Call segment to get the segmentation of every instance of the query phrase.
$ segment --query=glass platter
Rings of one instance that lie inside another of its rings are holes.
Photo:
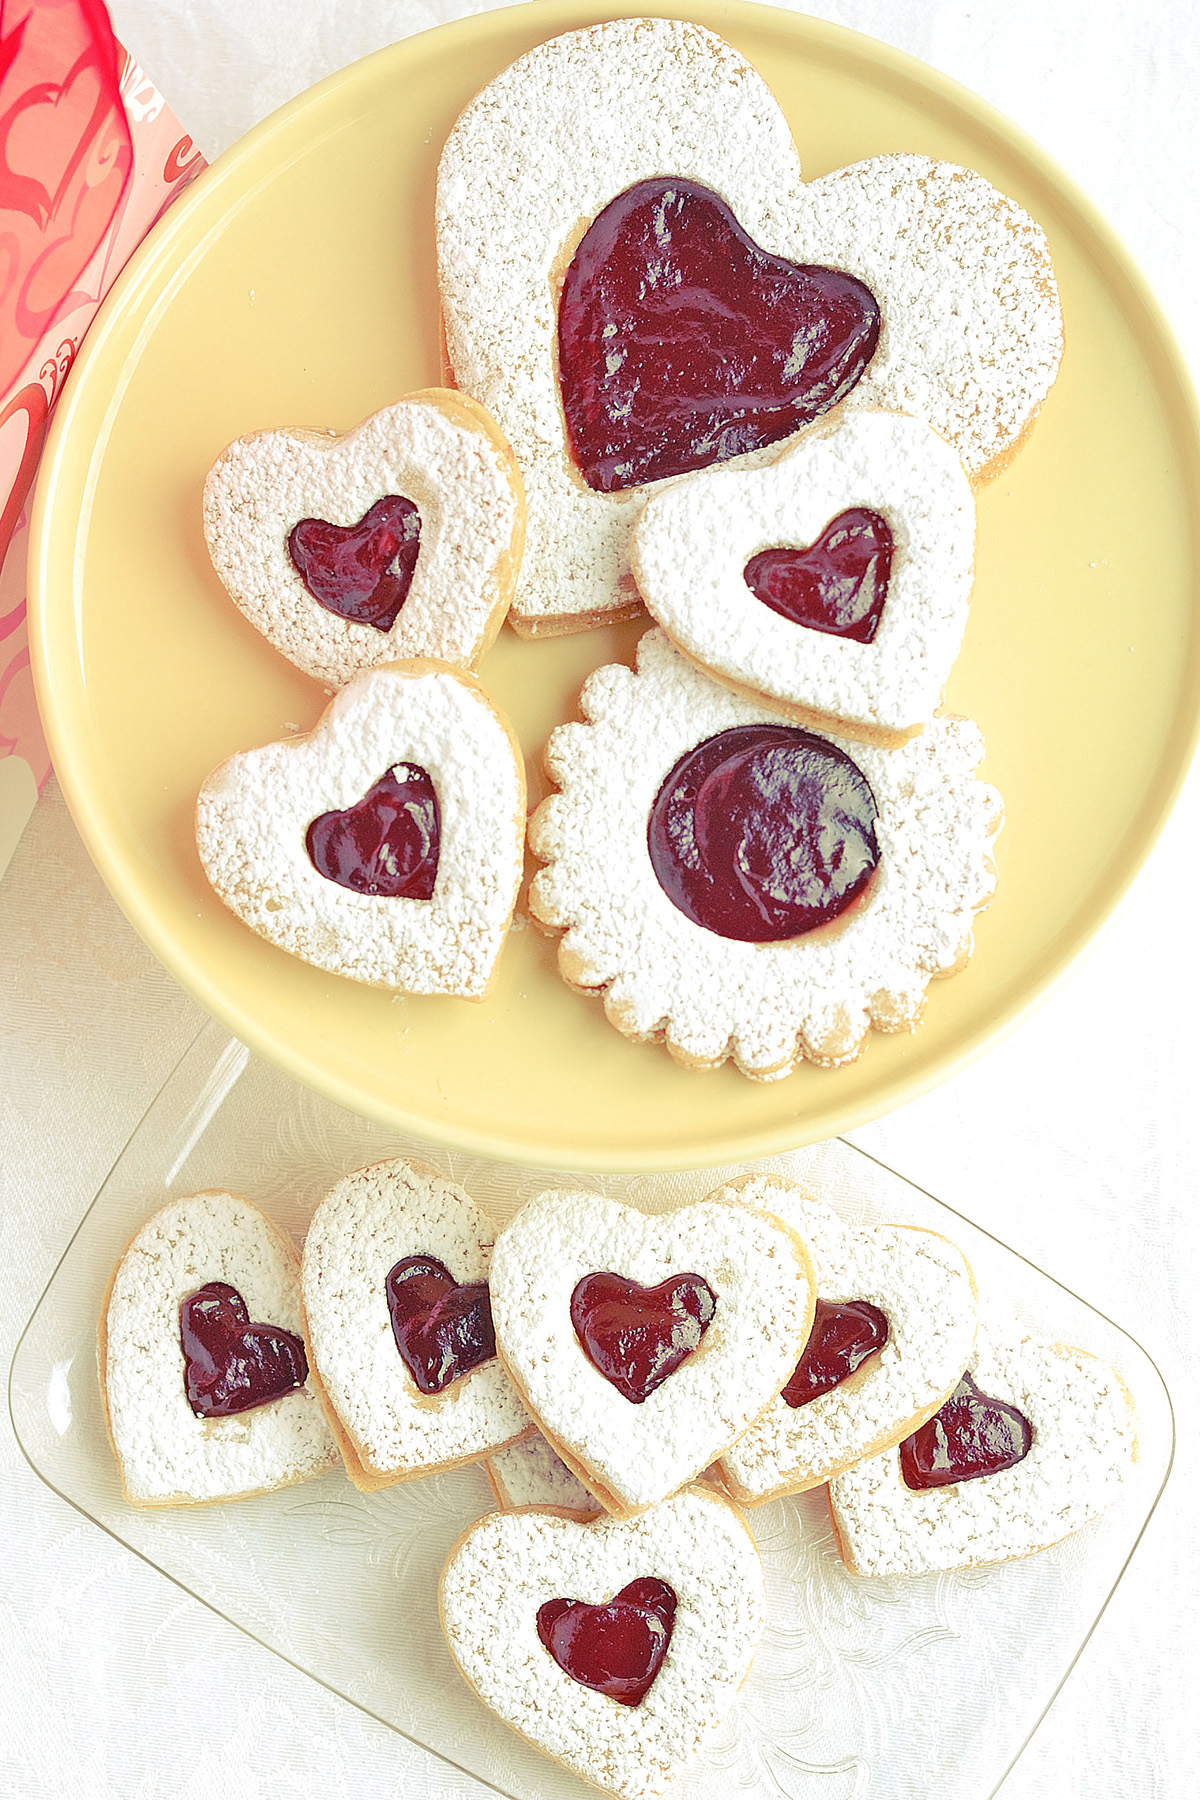
[[[153,1512],[125,1505],[104,1431],[96,1371],[96,1318],[113,1265],[139,1224],[170,1197],[219,1184],[245,1193],[299,1238],[321,1194],[342,1174],[369,1159],[409,1151],[430,1160],[428,1147],[352,1115],[292,1081],[211,1023],[204,1025],[128,1143],[63,1256],[17,1347],[9,1384],[15,1434],[36,1473],[80,1512],[249,1635],[375,1717],[515,1800],[580,1800],[593,1791],[535,1753],[490,1715],[455,1673],[437,1626],[435,1587],[445,1554],[464,1526],[494,1506],[483,1471],[471,1468],[362,1496],[340,1475],[235,1505]],[[807,1179],[850,1220],[913,1223],[943,1232],[967,1251],[986,1305],[1009,1306],[1035,1332],[1085,1347],[1114,1364],[1138,1401],[1140,1453],[1116,1507],[1066,1543],[1017,1564],[910,1580],[869,1581],[847,1574],[836,1552],[822,1489],[751,1512],[768,1582],[769,1626],[749,1679],[719,1736],[672,1791],[681,1800],[722,1800],[732,1789],[787,1800],[988,1800],[1060,1688],[1121,1575],[1166,1481],[1175,1442],[1169,1396],[1151,1360],[1125,1333],[1022,1258],[860,1151],[838,1139],[760,1164]],[[437,1151],[431,1157],[502,1220],[553,1179],[538,1171]],[[670,1176],[566,1176],[568,1182],[656,1209],[709,1192],[731,1169]]]

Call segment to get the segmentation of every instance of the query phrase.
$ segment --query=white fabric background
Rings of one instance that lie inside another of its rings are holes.
[[[1200,1325],[1199,941],[1194,919],[1200,874],[1200,785],[1195,780],[1118,921],[1040,1010],[1001,1045],[933,1094],[857,1134],[858,1141],[1090,1299],[1150,1349],[1176,1399],[1179,1448],[1175,1471],[1149,1532],[1066,1688],[1003,1789],[1003,1800],[1175,1800],[1195,1793],[1200,1759],[1195,1646],[1200,1625],[1200,1557],[1196,1545],[1196,1338]],[[182,1595],[52,1496],[24,1464],[5,1418],[0,1429],[0,1793],[16,1800],[80,1793],[92,1800],[331,1800],[397,1791],[418,1800],[482,1795],[480,1788],[339,1701]],[[3,1365],[80,1215],[197,1022],[198,1010],[148,955],[100,884],[52,786],[0,886],[0,1350]],[[1200,367],[1200,261],[1195,222],[1200,36],[1190,0],[846,0],[808,10],[885,39],[952,75],[1002,109],[1051,151],[1115,224],[1156,288],[1194,369]],[[470,8],[437,0],[111,0],[116,27],[210,157],[273,107],[349,59]]]

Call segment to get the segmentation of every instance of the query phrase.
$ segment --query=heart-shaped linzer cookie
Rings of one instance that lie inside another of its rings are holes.
[[[584,1523],[539,1510],[491,1515],[472,1526],[449,1557],[440,1588],[441,1621],[448,1645],[468,1683],[488,1706],[541,1751],[622,1800],[653,1800],[694,1755],[726,1713],[747,1673],[764,1626],[762,1570],[751,1536],[737,1511],[710,1490],[691,1488],[633,1520]]]
[[[975,508],[970,483],[955,451],[923,422],[894,413],[856,411],[801,439],[768,468],[713,470],[672,485],[650,498],[631,535],[631,562],[647,607],[686,654],[718,677],[801,722],[828,720],[854,736],[893,745],[913,734],[936,711],[965,628],[973,575]]]
[[[747,1176],[717,1192],[779,1217],[806,1242],[813,1260],[818,1298],[814,1325],[803,1354],[771,1405],[721,1459],[720,1472],[727,1489],[745,1505],[823,1484],[837,1472],[902,1440],[929,1419],[952,1393],[973,1351],[977,1322],[977,1301],[972,1273],[962,1252],[945,1238],[921,1229],[888,1225],[846,1225],[830,1207],[788,1178],[774,1174]]]
[[[503,1511],[534,1505],[572,1513],[580,1518],[592,1518],[601,1510],[594,1497],[567,1468],[541,1432],[536,1430],[517,1443],[488,1457],[485,1467],[497,1503]]]
[[[476,665],[504,619],[521,556],[525,513],[521,480],[509,446],[489,414],[469,398],[447,390],[424,390],[378,412],[344,435],[285,429],[253,433],[230,444],[209,472],[204,491],[204,532],[216,572],[237,605],[282,655],[329,687],[340,687],[363,670],[410,657],[430,657],[462,668]]]
[[[302,1288],[312,1370],[334,1418],[347,1471],[357,1486],[368,1491],[426,1472],[478,1460],[520,1438],[532,1422],[496,1355],[487,1290],[495,1225],[462,1188],[421,1164],[399,1159],[370,1166],[347,1176],[321,1201],[303,1246]]]
[[[534,1416],[564,1462],[609,1512],[624,1516],[651,1506],[699,1475],[772,1400],[794,1367],[811,1324],[813,1296],[806,1248],[786,1226],[735,1201],[715,1198],[654,1217],[594,1194],[550,1191],[529,1202],[498,1237],[490,1280],[497,1348]]]
[[[1133,1399],[1115,1371],[1084,1351],[1024,1337],[1014,1322],[991,1317],[981,1326],[963,1389],[914,1438],[837,1476],[829,1486],[830,1505],[843,1557],[851,1569],[863,1575],[908,1575],[1024,1556],[1059,1541],[1092,1519],[1116,1498],[1137,1446]]]
[[[480,998],[489,984],[511,916],[523,865],[524,767],[513,733],[472,677],[431,662],[417,661],[368,672],[341,692],[309,735],[233,756],[206,780],[197,802],[197,844],[205,872],[225,903],[266,940],[334,974],[410,992]]]
[[[118,1264],[100,1325],[100,1365],[108,1425],[126,1496],[134,1505],[173,1505],[237,1498],[302,1481],[337,1466],[337,1450],[308,1374],[300,1308],[299,1261],[291,1242],[254,1206],[234,1194],[207,1192],[171,1202],[141,1227]]]
[[[538,45],[493,79],[459,117],[441,156],[437,200],[438,266],[449,359],[458,385],[488,406],[510,438],[527,487],[527,548],[510,618],[526,634],[578,629],[629,613],[637,601],[628,576],[628,534],[653,479],[749,452],[761,462],[784,434],[825,408],[879,407],[920,417],[953,446],[973,480],[995,471],[1019,445],[1056,377],[1063,335],[1054,272],[1042,230],[977,173],[923,156],[880,156],[805,185],[786,118],[761,77],[730,44],[686,20],[633,18],[607,21]],[[757,303],[768,292],[788,322],[778,333]],[[815,271],[825,293],[811,318],[803,294]]]
[[[570,450],[590,487],[605,493],[696,470],[779,441],[844,398],[861,376],[879,341],[879,307],[865,285],[834,269],[799,266],[760,250],[719,195],[693,181],[661,179],[636,183],[612,201],[590,225],[566,272],[558,309],[558,371]]]

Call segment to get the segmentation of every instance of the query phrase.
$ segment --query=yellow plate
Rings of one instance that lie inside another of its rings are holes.
[[[554,947],[528,928],[510,935],[487,1003],[393,997],[314,970],[263,943],[220,905],[201,873],[190,826],[197,785],[221,758],[316,721],[326,697],[263,642],[223,593],[208,563],[199,524],[202,478],[232,436],[268,426],[343,427],[439,375],[432,211],[438,149],[458,112],[485,81],[538,40],[639,7],[547,3],[474,16],[405,41],[335,76],[258,127],[195,185],[144,246],[92,330],[60,407],[39,486],[31,564],[38,685],[56,766],[77,824],[117,900],[167,968],[239,1037],[339,1102],[397,1126],[494,1156],[554,1165],[652,1169],[733,1160],[829,1136],[916,1095],[975,1052],[1062,972],[1119,898],[1163,822],[1193,748],[1200,669],[1193,602],[1200,456],[1188,380],[1153,303],[1113,237],[1051,163],[1000,116],[927,68],[858,35],[791,14],[739,3],[698,5],[687,14],[731,39],[766,76],[789,118],[809,177],[881,151],[919,151],[973,166],[1028,209],[1047,230],[1061,283],[1069,343],[1060,378],[1024,451],[980,496],[978,574],[970,622],[947,702],[980,721],[989,749],[984,771],[1007,802],[996,901],[980,921],[969,969],[934,987],[915,1036],[873,1037],[856,1065],[758,1086],[728,1067],[708,1076],[680,1070],[658,1046],[633,1047],[556,977]],[[594,665],[631,654],[636,626],[530,644],[502,632],[481,676],[518,728],[540,798],[539,750]]]

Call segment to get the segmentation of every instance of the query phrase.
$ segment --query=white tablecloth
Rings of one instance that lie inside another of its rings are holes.
[[[856,1134],[857,1141],[1031,1258],[1129,1330],[1156,1358],[1175,1397],[1180,1445],[1174,1474],[1144,1541],[1068,1684],[1003,1788],[1003,1800],[1175,1800],[1195,1793],[1200,1757],[1194,1647],[1200,1627],[1200,1554],[1196,1546],[1196,1337],[1200,1329],[1200,1066],[1196,1022],[1200,1015],[1200,789],[1195,780],[1118,921],[1040,1010],[998,1047],[928,1097]],[[47,1490],[24,1463],[6,1420],[0,1427],[0,1792],[7,1798],[85,1794],[88,1800],[276,1800],[401,1792],[418,1800],[484,1792],[260,1649],[113,1543]],[[151,958],[105,893],[52,786],[0,886],[0,1347],[4,1364],[72,1229],[200,1018],[195,1006]],[[847,0],[809,10],[892,42],[981,92],[1050,150],[1115,223],[1156,288],[1194,369],[1200,367],[1200,268],[1192,177],[1199,161],[1200,36],[1191,0],[1136,7],[1119,0]],[[438,0],[112,0],[116,27],[209,155],[317,77],[384,43],[468,9]]]

